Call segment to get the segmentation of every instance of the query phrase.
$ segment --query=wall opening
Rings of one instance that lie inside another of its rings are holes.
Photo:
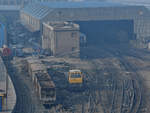
[[[80,31],[85,34],[86,34],[87,40],[87,45],[95,45],[100,46],[110,44],[129,43],[129,40],[133,39],[134,35],[134,25],[133,20],[105,20],[103,21],[77,21],[76,23],[80,25]]]
[[[135,38],[134,31],[134,21],[132,20],[105,20],[101,21],[76,21],[75,23],[79,24],[80,26],[80,32],[86,35],[86,42],[87,42],[86,46],[89,47],[97,47],[94,49],[88,48],[85,50],[81,48],[81,55],[85,55],[83,53],[87,53],[84,51],[87,51],[89,54],[91,49],[91,52],[95,51],[95,56],[99,54],[98,53],[96,53],[96,49],[97,49],[98,52],[100,49],[107,48],[121,48],[121,46],[126,46],[126,48],[129,44],[129,41],[134,39]],[[94,53],[93,54],[94,56]],[[88,56],[87,54],[86,55]]]

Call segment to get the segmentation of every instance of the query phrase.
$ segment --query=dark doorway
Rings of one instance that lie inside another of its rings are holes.
[[[134,24],[133,20],[105,20],[103,21],[76,21],[75,23],[79,24],[80,26],[80,32],[85,35],[86,35],[86,46],[80,48],[80,57],[92,58],[103,57],[108,57],[107,51],[111,51],[109,52],[113,51],[118,50],[118,49],[124,52],[127,50],[128,52],[129,44],[129,40],[131,40],[135,38],[134,31]]]
[[[108,44],[115,44],[115,45],[119,43],[127,43],[133,38],[134,30],[134,25],[133,20],[106,20],[102,21],[77,21],[76,23],[80,25],[80,31],[86,35],[87,39],[87,44],[90,45],[96,45],[98,46]]]

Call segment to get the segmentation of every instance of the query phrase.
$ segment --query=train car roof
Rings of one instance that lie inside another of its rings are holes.
[[[34,63],[42,63],[40,60],[36,59],[27,59],[27,62],[31,64]]]
[[[42,64],[33,63],[32,65],[31,63],[31,70],[33,71],[35,71],[42,70],[40,71],[44,70],[42,71],[46,70],[46,67]]]
[[[69,72],[82,72],[80,70],[76,69],[72,70],[69,70]]]

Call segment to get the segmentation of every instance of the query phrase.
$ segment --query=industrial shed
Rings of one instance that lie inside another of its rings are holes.
[[[126,29],[131,28],[130,32],[126,31],[125,31],[128,37],[132,39],[136,38],[138,43],[138,41],[144,43],[142,42],[146,40],[144,39],[150,38],[150,30],[149,32],[150,24],[150,10],[143,6],[141,6],[121,5],[121,4],[105,2],[44,2],[38,3],[40,2],[37,3],[28,5],[28,6],[21,10],[21,14],[20,14],[22,22],[30,31],[34,32],[38,31],[42,31],[42,24],[43,22],[52,21],[71,21],[76,22],[80,25],[81,29],[80,29],[83,34],[86,28],[82,27],[89,24],[89,22],[95,22],[95,21],[103,23],[102,21],[110,23],[107,28],[109,28],[110,25],[111,27],[111,21],[116,21],[118,26],[120,24],[124,26],[123,31]],[[97,24],[96,24],[92,27],[88,27],[92,29],[87,30],[91,31],[94,29],[99,29],[100,26],[102,27],[106,25],[103,25],[103,26],[99,24],[99,28]],[[119,30],[120,28],[114,24],[113,25],[116,30],[113,34]],[[87,37],[87,42],[91,42],[89,41],[91,37]],[[126,28],[125,24],[123,24],[127,22],[128,28]],[[97,40],[97,38],[93,38],[92,40]],[[97,33],[99,32],[93,32],[93,34]],[[98,37],[101,34],[97,34]],[[118,22],[120,21],[121,23]],[[124,21],[126,22],[121,22]],[[84,25],[82,24],[85,23]]]
[[[109,3],[91,2],[38,2],[36,3],[27,5],[26,7],[21,10],[20,15],[21,20],[23,25],[25,25],[29,30],[33,32],[41,30],[40,29],[41,24],[42,26],[42,22],[53,21],[70,21],[87,20],[99,20],[98,15],[95,13],[94,12],[100,8],[113,7],[120,7],[120,4]],[[104,10],[100,11],[103,12],[103,11]],[[87,11],[89,10],[90,12]]]

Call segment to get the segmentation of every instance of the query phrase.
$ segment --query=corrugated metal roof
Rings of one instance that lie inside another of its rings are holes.
[[[41,19],[47,15],[49,11],[49,8],[45,6],[38,4],[30,4],[24,8],[23,9],[22,11],[29,14],[34,17],[38,19]]]
[[[119,3],[107,2],[35,2],[37,3],[27,5],[26,7],[22,9],[22,11],[29,14],[34,17],[38,19],[40,19],[44,18],[47,14],[55,9],[60,8],[89,8],[104,7],[120,7],[125,6],[127,5],[123,5]]]
[[[86,2],[88,1],[84,2],[38,2],[38,4],[40,4],[44,6],[48,6],[50,8],[88,8],[103,7],[115,7],[113,6],[118,7],[127,6],[120,3],[108,2],[95,2],[97,1],[93,2],[88,2],[90,1]]]

